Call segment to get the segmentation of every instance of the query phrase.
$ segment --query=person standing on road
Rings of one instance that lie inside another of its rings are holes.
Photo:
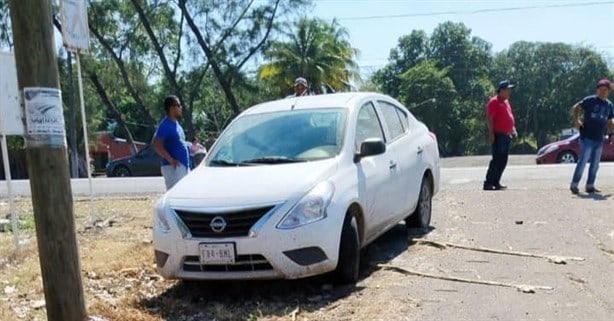
[[[185,133],[178,120],[182,118],[182,107],[177,96],[168,96],[164,101],[164,105],[166,116],[160,123],[154,135],[153,143],[153,147],[156,152],[161,158],[161,172],[164,178],[167,190],[171,189],[175,184],[188,174],[190,166],[189,161],[189,153],[185,139]]]
[[[586,97],[581,101],[574,105],[572,109],[574,125],[580,132],[580,154],[571,182],[570,189],[573,194],[579,194],[579,185],[586,163],[590,161],[590,165],[586,188],[586,193],[596,193],[600,192],[595,186],[595,182],[603,148],[603,141],[607,127],[609,127],[610,139],[610,143],[614,143],[614,108],[612,102],[608,100],[609,93],[611,89],[611,82],[607,79],[602,79],[597,84],[597,94]],[[583,111],[583,120],[580,120],[579,115]]]
[[[509,102],[511,91],[514,86],[509,80],[504,80],[499,83],[497,87],[497,95],[491,98],[488,103],[486,109],[486,115],[489,135],[488,139],[492,152],[492,159],[490,162],[483,188],[485,190],[490,191],[507,189],[507,187],[501,184],[501,177],[507,165],[511,140],[516,135],[515,122],[511,106]]]

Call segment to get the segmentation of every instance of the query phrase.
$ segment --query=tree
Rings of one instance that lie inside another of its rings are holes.
[[[308,2],[304,0],[279,0],[251,1],[231,0],[197,1],[178,0],[178,5],[198,45],[202,51],[227,102],[234,115],[240,114],[241,109],[233,86],[234,82],[242,78],[242,70],[249,61],[262,52],[270,40],[271,34],[279,29],[280,25],[278,21],[285,15],[291,15]]]
[[[551,137],[557,135],[561,130],[572,126],[569,111],[572,105],[585,96],[593,93],[595,84],[598,79],[608,76],[610,72],[605,61],[599,54],[592,50],[561,43],[542,43],[518,42],[511,45],[509,49],[497,54],[491,76],[492,80],[508,78],[516,80],[518,85],[511,99],[515,112],[518,130],[524,138],[535,138],[538,147],[548,143]]]
[[[438,69],[434,61],[424,60],[408,70],[399,77],[400,82],[399,87],[401,93],[399,98],[405,105],[409,107],[416,117],[420,118],[429,128],[438,135],[441,149],[443,154],[450,154],[459,128],[458,124],[459,120],[458,115],[458,102],[456,98],[457,93],[452,80],[448,75],[448,69]],[[426,104],[423,103],[428,101],[436,96],[436,101]]]
[[[259,73],[260,78],[269,81],[274,86],[283,89],[287,92],[291,91],[295,78],[300,76],[306,78],[316,92],[322,92],[324,87],[329,87],[336,91],[346,90],[350,88],[352,80],[359,79],[358,68],[355,59],[359,51],[352,47],[349,41],[347,30],[333,20],[332,24],[320,19],[312,19],[302,18],[295,25],[295,32],[287,35],[288,41],[274,41],[265,53],[265,57],[269,62],[261,67]]]
[[[442,143],[442,155],[448,156],[479,152],[487,145],[483,118],[485,101],[493,91],[493,87],[488,78],[488,73],[491,63],[490,44],[482,39],[471,36],[471,30],[461,23],[446,22],[439,25],[429,37],[424,31],[413,31],[408,35],[400,38],[398,46],[391,51],[388,64],[374,75],[373,80],[384,92],[395,97],[409,97],[408,94],[439,99],[446,101],[447,97],[438,96],[450,90],[445,84],[443,93],[431,87],[427,89],[415,84],[409,84],[410,81],[425,81],[429,84],[447,78],[452,82],[455,99],[442,109],[446,114],[438,115],[445,119],[446,127],[438,127],[435,133],[448,139]],[[447,123],[448,115],[456,119],[453,123]],[[427,72],[422,77],[418,72]],[[411,93],[404,93],[408,88]],[[437,130],[444,130],[442,135]],[[400,98],[405,101],[409,98]],[[422,94],[419,90],[426,91]]]
[[[379,88],[382,92],[397,98],[400,94],[400,75],[429,57],[429,37],[423,30],[413,30],[410,34],[400,37],[398,45],[390,51],[389,62],[385,67],[377,71],[373,76],[373,81]]]

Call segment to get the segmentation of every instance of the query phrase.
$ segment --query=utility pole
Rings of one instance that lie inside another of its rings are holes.
[[[9,0],[9,8],[13,31],[14,48],[18,78],[18,84],[22,98],[21,102],[26,120],[26,150],[42,278],[46,302],[47,315],[48,321],[83,321],[86,317],[85,305],[76,236],[65,133],[59,85],[58,67],[56,59],[52,19],[51,0]]]
[[[73,178],[79,178],[77,139],[76,120],[77,111],[74,104],[74,94],[72,60],[72,52],[67,50],[67,63],[68,75],[69,81],[67,86],[68,96],[68,107],[70,112],[69,127],[69,142],[71,176]]]

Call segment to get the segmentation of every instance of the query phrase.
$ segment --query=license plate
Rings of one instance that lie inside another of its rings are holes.
[[[235,264],[235,248],[234,243],[203,243],[199,244],[200,254],[200,258],[201,264],[212,265],[220,265]]]

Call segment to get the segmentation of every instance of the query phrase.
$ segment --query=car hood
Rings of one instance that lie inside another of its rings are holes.
[[[307,192],[318,183],[333,174],[337,168],[337,159],[329,159],[327,160],[286,164],[231,167],[212,167],[200,166],[182,180],[166,194],[166,200],[173,206],[235,207],[279,203],[295,197],[299,197]]]
[[[571,143],[577,139],[579,139],[578,138],[577,134],[573,136],[568,138],[564,140],[557,141],[543,146],[543,147],[539,149],[537,154],[538,156],[546,154],[546,151],[553,146],[560,147],[571,144]]]

